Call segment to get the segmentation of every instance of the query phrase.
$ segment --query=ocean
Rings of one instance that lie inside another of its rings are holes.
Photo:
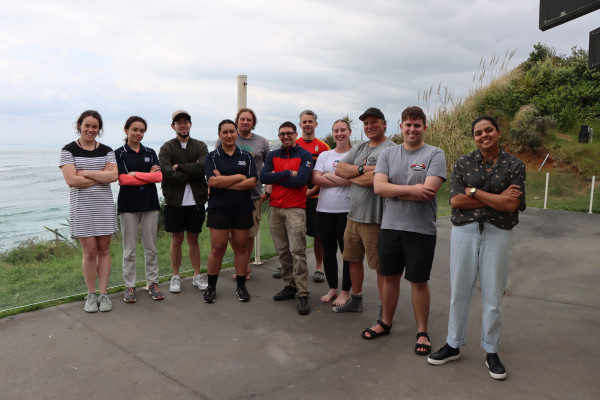
[[[57,230],[64,236],[69,237],[68,219],[69,215],[69,189],[64,180],[58,164],[62,145],[54,146],[45,145],[34,147],[0,145],[0,253],[10,249],[28,240],[49,240],[55,238],[55,234],[45,228]],[[116,202],[119,189],[117,182],[111,184],[114,202]],[[162,143],[147,142],[148,146],[154,149],[157,153]],[[108,144],[113,150],[123,144]],[[207,143],[209,152],[214,149],[213,143]],[[160,184],[157,184],[159,196],[161,198]]]

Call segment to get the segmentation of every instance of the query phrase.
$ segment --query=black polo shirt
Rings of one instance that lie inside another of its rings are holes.
[[[138,186],[121,185],[118,196],[117,207],[119,213],[124,212],[140,212],[156,210],[160,209],[157,190],[155,183],[149,183],[144,185]],[[159,165],[158,158],[154,150],[150,148],[140,145],[140,149],[137,153],[126,144],[115,150],[115,154],[119,175],[126,174],[134,171],[148,173],[153,165]]]
[[[255,162],[251,154],[236,147],[232,156],[228,155],[219,144],[216,150],[209,153],[205,160],[204,164],[207,181],[210,177],[215,176],[214,169],[218,170],[220,174],[226,176],[238,174],[242,174],[249,178],[253,177],[258,179]],[[227,214],[239,214],[253,211],[254,207],[251,197],[251,190],[243,191],[228,189],[211,187],[208,203],[207,212],[215,212]]]

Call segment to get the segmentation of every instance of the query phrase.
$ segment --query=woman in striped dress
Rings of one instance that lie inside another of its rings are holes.
[[[79,138],[63,147],[59,164],[66,182],[70,189],[70,232],[72,237],[78,238],[83,252],[82,269],[88,292],[84,308],[85,312],[110,311],[113,307],[107,295],[107,289],[111,266],[110,251],[111,236],[118,230],[115,209],[110,184],[118,179],[118,171],[115,160],[115,155],[111,148],[96,141],[96,137],[101,135],[103,125],[101,116],[97,111],[89,110],[82,113],[76,123]],[[99,282],[99,298],[95,295],[96,278]]]

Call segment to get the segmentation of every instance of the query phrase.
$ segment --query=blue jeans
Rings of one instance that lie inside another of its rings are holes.
[[[462,226],[453,226],[451,234],[450,274],[451,282],[451,298],[447,342],[452,347],[457,348],[465,345],[466,332],[470,302],[478,273],[481,289],[483,306],[482,313],[481,346],[487,353],[494,353],[498,351],[502,322],[502,297],[506,286],[511,249],[512,230],[506,230],[500,229],[489,223],[485,222],[483,232],[479,233],[478,222]]]

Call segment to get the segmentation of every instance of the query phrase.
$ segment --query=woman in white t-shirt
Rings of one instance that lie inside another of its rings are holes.
[[[348,262],[343,261],[343,270],[341,291],[338,295],[338,269],[337,258],[338,244],[341,252],[343,252],[343,238],[348,214],[350,210],[350,181],[335,175],[335,170],[339,161],[350,151],[350,136],[352,131],[348,122],[341,119],[334,122],[332,128],[332,136],[336,144],[336,148],[322,153],[318,156],[312,175],[313,184],[321,186],[317,208],[317,216],[319,232],[322,241],[324,254],[324,269],[329,288],[328,292],[320,298],[322,302],[327,303],[334,299],[333,306],[341,306],[349,301],[349,292],[351,285]]]

